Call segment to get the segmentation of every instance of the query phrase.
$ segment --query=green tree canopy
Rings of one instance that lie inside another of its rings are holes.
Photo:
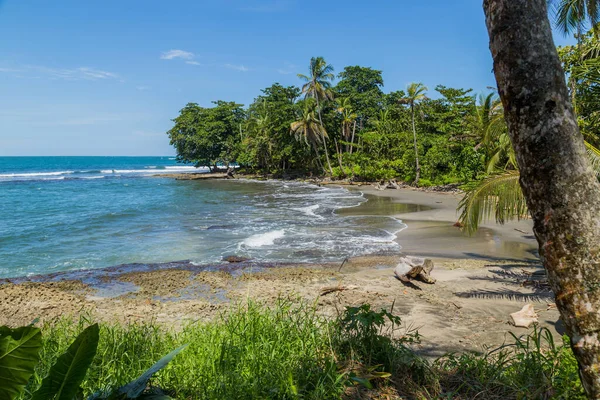
[[[176,148],[178,160],[185,163],[193,163],[198,166],[207,166],[213,170],[217,168],[218,163],[228,164],[235,160],[237,148],[241,132],[241,126],[246,115],[241,105],[234,102],[216,101],[213,108],[205,108],[193,103],[189,103],[180,111],[180,115],[173,120],[175,126],[167,132],[171,143]]]

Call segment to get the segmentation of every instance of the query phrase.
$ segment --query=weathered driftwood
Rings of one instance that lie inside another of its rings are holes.
[[[538,323],[537,315],[532,304],[526,304],[520,311],[510,314],[511,322],[514,326],[519,327],[527,328],[533,323]]]
[[[403,282],[409,282],[413,279],[417,279],[423,282],[430,284],[435,283],[435,279],[430,275],[434,267],[433,260],[408,256],[402,258],[396,267],[394,273],[398,279],[399,279]]]

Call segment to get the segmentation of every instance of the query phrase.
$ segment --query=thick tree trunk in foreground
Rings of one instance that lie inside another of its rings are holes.
[[[547,15],[546,0],[483,0],[490,40],[490,47],[494,61],[494,70],[521,176],[520,181],[534,224],[534,232],[539,244],[540,254],[556,297],[556,303],[571,339],[571,344],[579,364],[582,381],[590,398],[600,399],[600,185],[588,165],[582,136],[578,128],[565,81],[565,77],[556,52]]]

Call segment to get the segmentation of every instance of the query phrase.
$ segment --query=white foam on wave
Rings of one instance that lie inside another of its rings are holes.
[[[104,170],[99,171],[104,174],[156,174],[159,169],[157,168],[151,168],[149,167],[145,169],[122,169]],[[201,171],[205,171],[208,169],[203,167],[198,168],[192,167],[164,167],[171,172],[186,172]]]
[[[46,172],[24,173],[18,173],[4,174],[0,174],[0,178],[10,178],[27,177],[31,177],[54,176],[65,175],[74,173],[74,171],[57,171],[53,172]]]
[[[320,206],[319,204],[315,204],[310,206],[298,208],[293,208],[293,209],[301,212],[308,216],[317,218],[318,219],[324,219],[324,217],[315,213],[315,212]]]
[[[285,236],[285,230],[280,230],[270,231],[265,233],[253,235],[245,239],[241,244],[246,247],[254,248],[266,246],[273,245],[276,240]]]
[[[206,167],[197,167],[199,168],[192,166],[166,166],[165,169],[174,170],[208,170],[208,168]]]

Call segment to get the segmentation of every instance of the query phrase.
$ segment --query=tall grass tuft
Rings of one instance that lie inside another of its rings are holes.
[[[316,313],[314,305],[288,300],[281,300],[273,308],[254,303],[234,308],[214,321],[192,323],[177,331],[150,323],[122,325],[101,325],[99,348],[82,386],[85,395],[113,389],[135,379],[164,355],[184,344],[188,345],[168,366],[156,374],[150,383],[177,399],[298,399],[411,398],[420,399],[585,399],[578,379],[577,364],[567,343],[555,343],[549,330],[536,328],[530,335],[520,338],[513,336],[511,343],[481,355],[471,353],[451,354],[432,362],[420,356],[414,349],[419,343],[420,338],[417,332],[401,328],[401,319],[390,310],[373,311],[369,305],[349,307],[336,319],[328,319]],[[76,321],[66,319],[44,327],[41,360],[23,398],[28,400],[51,366],[81,331],[91,323],[89,317]]]

